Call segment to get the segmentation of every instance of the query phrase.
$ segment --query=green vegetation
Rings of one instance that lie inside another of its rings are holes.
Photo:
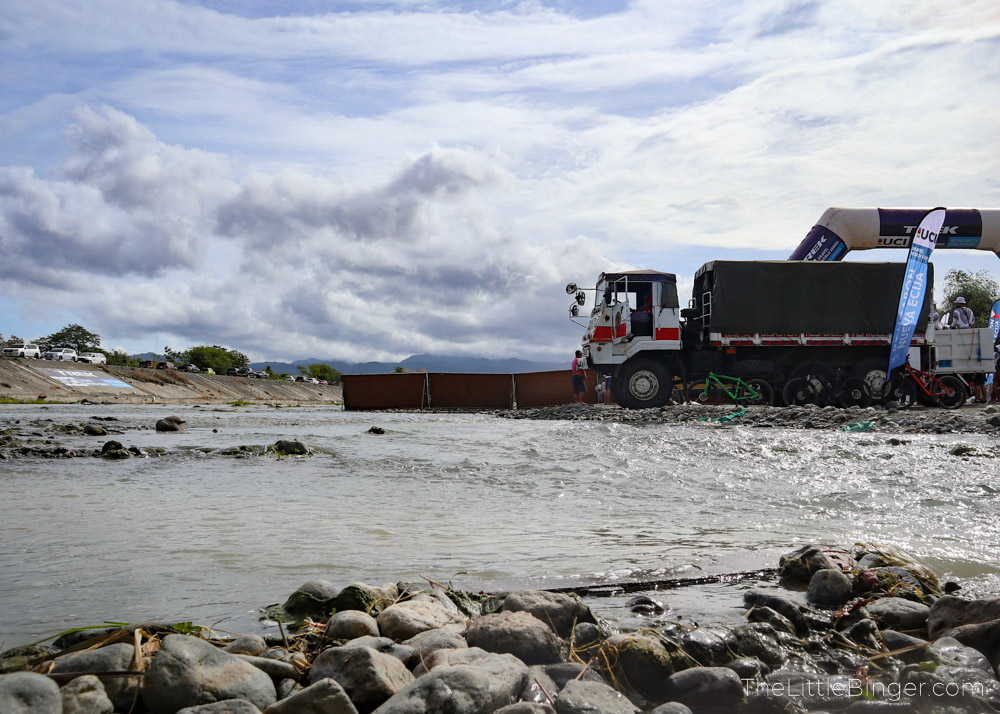
[[[304,375],[320,380],[325,380],[330,384],[340,384],[342,375],[341,373],[329,365],[325,364],[312,364],[307,367],[301,366],[298,367],[299,371]]]
[[[940,314],[950,313],[954,308],[954,298],[961,296],[967,300],[966,305],[975,313],[975,327],[987,327],[991,308],[996,299],[1000,296],[1000,287],[987,270],[982,270],[972,273],[958,269],[950,269],[945,277],[944,288],[944,303],[938,304]]]
[[[164,352],[167,357],[177,365],[192,363],[203,371],[212,368],[216,374],[226,374],[228,369],[248,366],[249,360],[247,356],[237,351],[216,345],[214,346],[197,346],[184,351],[175,351],[166,346]]]

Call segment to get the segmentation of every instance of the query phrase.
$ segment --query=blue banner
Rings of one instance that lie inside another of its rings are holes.
[[[988,324],[992,331],[995,344],[1000,331],[1000,298],[992,306]]]
[[[898,306],[897,317],[890,345],[890,353],[886,375],[887,383],[894,369],[905,364],[907,356],[924,301],[927,288],[927,265],[945,220],[946,208],[935,208],[925,214],[918,227],[911,243]]]

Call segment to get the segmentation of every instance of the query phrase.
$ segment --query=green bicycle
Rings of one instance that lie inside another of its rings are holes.
[[[704,385],[692,387],[689,392],[690,401],[704,404],[709,403],[720,403],[726,398],[736,403],[743,403],[751,405],[773,405],[774,395],[773,389],[764,379],[755,379],[743,380],[742,378],[719,374],[710,371],[704,381]]]

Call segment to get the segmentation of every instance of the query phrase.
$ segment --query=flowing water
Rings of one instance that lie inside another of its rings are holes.
[[[110,437],[130,446],[167,448],[163,456],[114,462],[93,458],[0,460],[0,642],[6,647],[40,639],[58,630],[110,621],[189,621],[235,631],[268,631],[258,620],[259,607],[282,601],[303,581],[322,578],[337,583],[435,580],[464,589],[486,590],[685,577],[775,566],[779,555],[805,542],[844,546],[867,540],[905,548],[944,577],[960,579],[968,594],[1000,592],[1000,458],[951,455],[958,443],[995,455],[992,439],[981,435],[901,436],[904,443],[892,445],[887,434],[753,428],[715,424],[639,426],[602,422],[508,420],[485,414],[352,413],[333,408],[214,408],[146,406],[0,406],[0,426],[44,432],[44,426],[112,416],[128,430],[112,437],[59,436],[59,444],[95,449]],[[732,585],[662,592],[675,617],[737,618],[742,598]],[[279,439],[300,439],[319,450],[311,458],[227,457],[205,451],[230,446],[273,443]],[[157,433],[151,426],[170,413],[186,418],[186,433]],[[599,613],[617,620],[627,611],[620,600],[590,603]],[[386,429],[383,435],[366,433],[373,424]]]

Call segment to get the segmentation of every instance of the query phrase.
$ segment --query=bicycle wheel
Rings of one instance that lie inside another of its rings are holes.
[[[796,378],[788,381],[785,385],[782,392],[783,402],[788,406],[802,406],[813,403],[816,395],[810,383],[802,378]]]
[[[699,387],[697,386],[691,388],[688,394],[690,401],[702,404],[718,403],[718,389],[707,385]]]
[[[741,387],[738,399],[741,403],[765,406],[773,404],[774,398],[774,391],[770,384],[762,379],[751,379],[746,382],[746,387]]]
[[[954,409],[963,405],[966,398],[965,386],[960,379],[953,375],[945,375],[940,378],[940,384],[935,386],[935,392],[939,390],[943,393],[935,393],[933,399],[938,406],[948,409]]]
[[[909,378],[905,376],[901,378],[894,378],[883,393],[883,401],[888,405],[891,401],[897,408],[904,409],[910,408],[913,404],[916,398],[916,387]]]
[[[863,379],[851,377],[845,380],[840,386],[837,401],[839,405],[846,408],[851,407],[859,407],[863,408],[869,406],[872,402],[872,396],[867,383]]]

